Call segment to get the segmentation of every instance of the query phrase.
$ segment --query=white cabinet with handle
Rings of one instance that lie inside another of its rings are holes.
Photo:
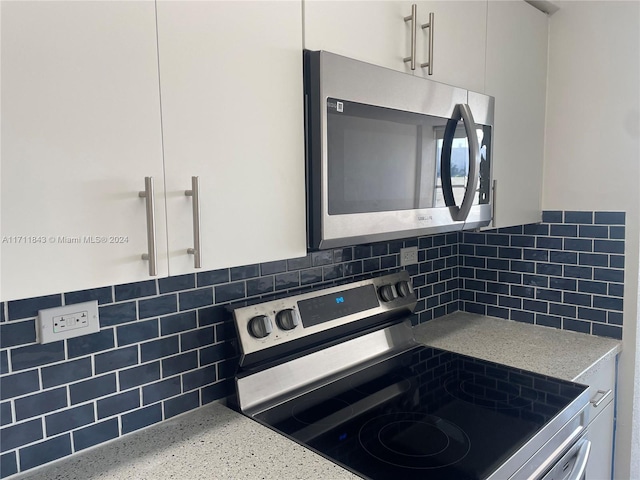
[[[521,0],[497,1],[491,0],[488,5],[487,28],[486,76],[485,93],[495,97],[495,125],[493,139],[493,178],[496,182],[494,215],[494,222],[489,228],[528,224],[541,221],[541,202],[546,90],[548,20],[545,14]]]
[[[485,46],[487,35],[487,1],[423,1],[417,2],[418,16],[417,51],[418,61],[417,74],[433,80],[482,93],[485,91]]]
[[[410,73],[410,64],[403,59],[411,55],[411,45],[412,25],[410,21],[405,21],[405,17],[411,16],[412,3],[408,1],[366,1],[304,0],[304,48],[311,50],[324,50],[366,62]]]
[[[610,479],[612,473],[614,430],[614,421],[616,374],[616,356],[610,356],[598,362],[577,378],[576,382],[589,385],[590,399],[588,433],[588,438],[592,443],[586,474],[586,479],[601,480]]]
[[[168,236],[169,271],[171,275],[194,271],[195,262],[200,259],[202,269],[212,269],[302,256],[306,255],[304,173],[302,62],[302,14],[300,2],[180,2],[159,0],[158,5],[158,41],[162,108]],[[185,189],[199,194],[185,197]],[[195,246],[199,236],[200,250]]]
[[[2,134],[2,210],[0,218],[2,261],[2,299],[6,300],[140,280],[149,278],[149,264],[140,257],[148,253],[146,205],[138,193],[145,189],[145,176],[155,179],[156,250],[166,251],[162,150],[156,44],[155,6],[153,1],[112,2],[1,2]],[[158,255],[157,275],[168,274],[166,256]]]
[[[324,50],[393,69],[426,77],[431,79],[480,92],[484,90],[484,74],[487,1],[425,1],[419,2],[397,1],[340,1],[304,0],[304,47],[311,50]]]
[[[2,2],[2,8],[2,286],[2,301],[136,281],[161,276],[303,256],[306,252],[305,231],[302,65],[302,2],[173,2],[142,0],[126,2]]]

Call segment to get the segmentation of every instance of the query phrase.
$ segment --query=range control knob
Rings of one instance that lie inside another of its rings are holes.
[[[384,285],[380,287],[378,291],[381,299],[385,302],[389,302],[397,298],[397,294],[395,288],[391,285],[387,284],[389,285]]]
[[[401,281],[396,284],[396,289],[401,298],[402,297],[407,297],[412,294],[412,290],[410,284],[408,281]]]
[[[248,323],[248,329],[249,333],[252,337],[260,339],[265,337],[269,335],[273,330],[272,323],[268,316],[263,315],[259,315],[250,319]]]
[[[292,309],[286,309],[277,313],[276,317],[276,321],[279,327],[283,330],[291,330],[297,327],[300,322],[298,312]]]

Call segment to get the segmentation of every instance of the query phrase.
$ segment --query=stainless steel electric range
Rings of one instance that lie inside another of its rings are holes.
[[[373,479],[541,479],[583,479],[590,446],[584,432],[588,421],[588,392],[585,386],[417,344],[412,336],[411,319],[417,300],[407,272],[401,272],[233,309],[240,350],[240,369],[235,379],[236,393],[230,404],[242,413],[296,441],[362,477]]]

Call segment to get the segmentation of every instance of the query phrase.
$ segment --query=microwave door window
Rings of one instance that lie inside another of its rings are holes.
[[[443,174],[442,155],[445,133],[445,128],[438,128],[435,133],[437,145],[436,174],[436,206],[441,207],[457,205],[461,204],[465,193],[469,172],[469,148],[465,130],[462,124],[458,124],[455,129],[454,136],[451,142],[451,153],[450,170],[451,186],[453,195],[453,199],[447,199],[443,187]]]
[[[421,115],[330,99],[328,103],[327,144],[329,203],[329,215],[408,210],[433,207],[434,195],[433,172],[435,168],[436,146],[433,135],[435,124],[443,124],[446,119]],[[340,112],[336,107],[340,103]]]

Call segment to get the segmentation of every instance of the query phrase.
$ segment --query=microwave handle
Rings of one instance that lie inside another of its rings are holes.
[[[475,193],[478,187],[480,164],[480,149],[474,119],[471,111],[468,105],[464,104],[458,104],[455,110],[453,117],[449,121],[446,128],[442,155],[443,161],[441,166],[442,172],[442,177],[443,193],[446,205],[450,207],[451,215],[454,221],[465,221],[473,204]],[[469,177],[462,203],[459,208],[455,203],[451,180],[451,150],[457,122],[462,119],[468,139],[469,149]]]
[[[466,220],[473,203],[479,180],[480,152],[479,141],[477,135],[475,122],[471,110],[469,106],[465,104],[460,104],[459,109],[465,128],[468,139],[469,147],[469,177],[464,197],[457,216],[454,220]]]

